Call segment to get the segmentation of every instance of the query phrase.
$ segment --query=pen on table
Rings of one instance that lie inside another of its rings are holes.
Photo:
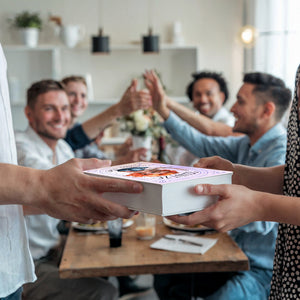
[[[186,240],[179,238],[175,238],[167,236],[163,236],[164,239],[172,240],[177,241],[188,244],[199,246],[203,246],[203,244],[196,242]]]

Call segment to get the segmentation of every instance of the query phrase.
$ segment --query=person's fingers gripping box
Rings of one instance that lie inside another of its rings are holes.
[[[165,216],[186,213],[201,210],[217,201],[217,196],[198,195],[193,191],[196,184],[231,184],[232,172],[228,171],[198,168],[183,166],[144,162],[132,163],[90,170],[84,171],[85,174],[108,178],[116,178],[141,182],[145,188],[141,194],[121,193],[104,193],[103,197],[110,200],[125,206],[131,209],[148,213]]]

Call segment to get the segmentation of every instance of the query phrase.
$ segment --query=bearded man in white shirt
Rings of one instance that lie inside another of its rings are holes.
[[[71,119],[69,100],[63,86],[60,82],[52,80],[44,80],[35,83],[27,90],[27,104],[25,108],[25,113],[29,123],[28,128],[23,132],[16,132],[17,155],[19,165],[41,169],[49,169],[66,161],[74,157],[74,153],[68,144],[63,140],[69,127]],[[63,246],[57,227],[60,220],[49,216],[45,214],[29,215],[25,217],[28,233],[30,250],[34,260],[37,278],[36,282],[25,285],[23,289],[23,299],[96,299],[118,299],[118,293],[115,287],[106,280],[99,278],[67,279],[63,280],[59,278],[58,268]],[[23,211],[26,215],[26,206]]]

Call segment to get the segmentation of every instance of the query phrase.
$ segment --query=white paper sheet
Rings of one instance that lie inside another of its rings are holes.
[[[212,247],[214,246],[217,241],[217,239],[208,238],[202,237],[198,237],[183,235],[166,235],[167,238],[164,238],[164,237],[150,245],[151,248],[172,251],[177,252],[181,252],[199,254],[203,254],[207,251]],[[202,244],[198,245],[188,244],[189,240],[191,242]]]

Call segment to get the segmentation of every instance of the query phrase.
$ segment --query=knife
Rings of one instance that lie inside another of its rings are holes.
[[[175,238],[168,236],[163,236],[164,239],[172,240],[188,244],[193,245],[194,245],[202,247],[204,245],[202,244],[197,242],[185,240],[181,238]]]

